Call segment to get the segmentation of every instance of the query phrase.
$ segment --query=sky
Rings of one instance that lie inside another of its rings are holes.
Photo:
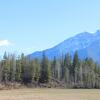
[[[71,37],[74,36],[79,33],[87,31],[88,32],[95,32],[95,31],[100,29],[100,0],[0,0],[0,55],[2,55],[5,51],[13,53],[19,54],[22,52],[26,54],[26,55],[32,53],[36,51],[44,50],[45,49],[50,48]]]

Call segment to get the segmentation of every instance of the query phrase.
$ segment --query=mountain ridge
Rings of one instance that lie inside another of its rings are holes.
[[[70,53],[72,57],[74,55],[75,51],[78,51],[79,57],[83,59],[87,57],[92,57],[93,59],[93,56],[90,56],[88,55],[91,50],[92,49],[88,49],[92,47],[93,47],[94,44],[94,51],[91,52],[95,52],[97,47],[99,49],[100,49],[100,45],[96,45],[98,41],[98,44],[100,44],[100,30],[97,30],[95,33],[83,32],[76,35],[72,37],[67,39],[55,46],[49,49],[44,50],[42,51],[38,51],[33,53],[29,55],[28,55],[31,59],[34,58],[41,58],[43,54],[44,51],[46,55],[49,59],[53,59],[54,57],[58,57],[58,58],[62,56],[62,54],[65,55],[66,53]],[[96,61],[99,61],[100,61],[100,60],[97,60],[96,57],[95,56]],[[100,59],[98,56],[97,58]],[[95,54],[98,55],[100,54]],[[97,53],[99,53],[98,51]]]

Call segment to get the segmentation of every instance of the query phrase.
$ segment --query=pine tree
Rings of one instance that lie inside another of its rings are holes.
[[[10,60],[11,58],[10,63],[10,81],[13,82],[16,80],[16,61],[14,53],[12,56],[11,54],[11,56]]]
[[[46,54],[43,54],[42,63],[41,61],[41,66],[40,77],[39,82],[42,83],[48,83],[50,78],[50,72],[51,74],[50,68],[50,64],[48,58],[44,55]]]
[[[37,82],[39,81],[40,73],[40,63],[38,59],[35,59],[31,61],[31,70],[32,78],[32,82],[38,83]]]
[[[70,81],[70,71],[72,63],[70,54],[68,52],[65,56],[64,62],[65,70],[65,80],[68,84]]]
[[[20,63],[21,61],[21,82],[25,81],[24,80],[23,77],[24,79],[24,73],[25,61],[25,57],[23,52],[21,55]]]
[[[32,81],[31,66],[30,61],[30,60],[25,57],[24,60],[26,62],[24,62],[23,75],[23,80],[24,84],[31,83]]]
[[[75,84],[77,81],[77,72],[79,68],[79,63],[78,52],[76,51],[73,59],[72,72],[72,73],[74,80]]]
[[[20,55],[16,61],[16,80],[17,82],[21,82],[21,64]]]
[[[55,56],[54,59],[52,62],[51,70],[52,72],[52,78],[56,78],[56,63],[57,61]]]
[[[9,81],[10,75],[9,76],[10,72],[10,68],[9,59],[7,53],[5,51],[2,62],[2,65],[3,69],[2,67],[3,73],[2,71],[3,75],[3,81],[6,83]]]

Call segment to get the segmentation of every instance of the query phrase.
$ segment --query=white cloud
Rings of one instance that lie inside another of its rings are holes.
[[[3,46],[8,46],[12,44],[12,43],[7,40],[0,40],[0,47]]]

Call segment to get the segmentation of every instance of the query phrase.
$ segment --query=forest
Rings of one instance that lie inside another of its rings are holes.
[[[17,58],[15,54],[8,54],[5,52],[3,57],[0,61],[0,83],[5,84],[5,85],[9,83],[18,83],[26,85],[31,85],[37,87],[45,86],[46,87],[53,88],[57,87],[72,88],[100,88],[100,65],[94,61],[93,60],[92,58],[87,58],[83,60],[79,59],[78,54],[78,52],[76,51],[73,58],[72,58],[70,54],[68,52],[66,55],[59,58],[54,58],[53,60],[49,60],[46,56],[44,52],[43,55],[42,59],[36,59],[38,58],[31,59],[23,54],[23,53],[19,56]]]

